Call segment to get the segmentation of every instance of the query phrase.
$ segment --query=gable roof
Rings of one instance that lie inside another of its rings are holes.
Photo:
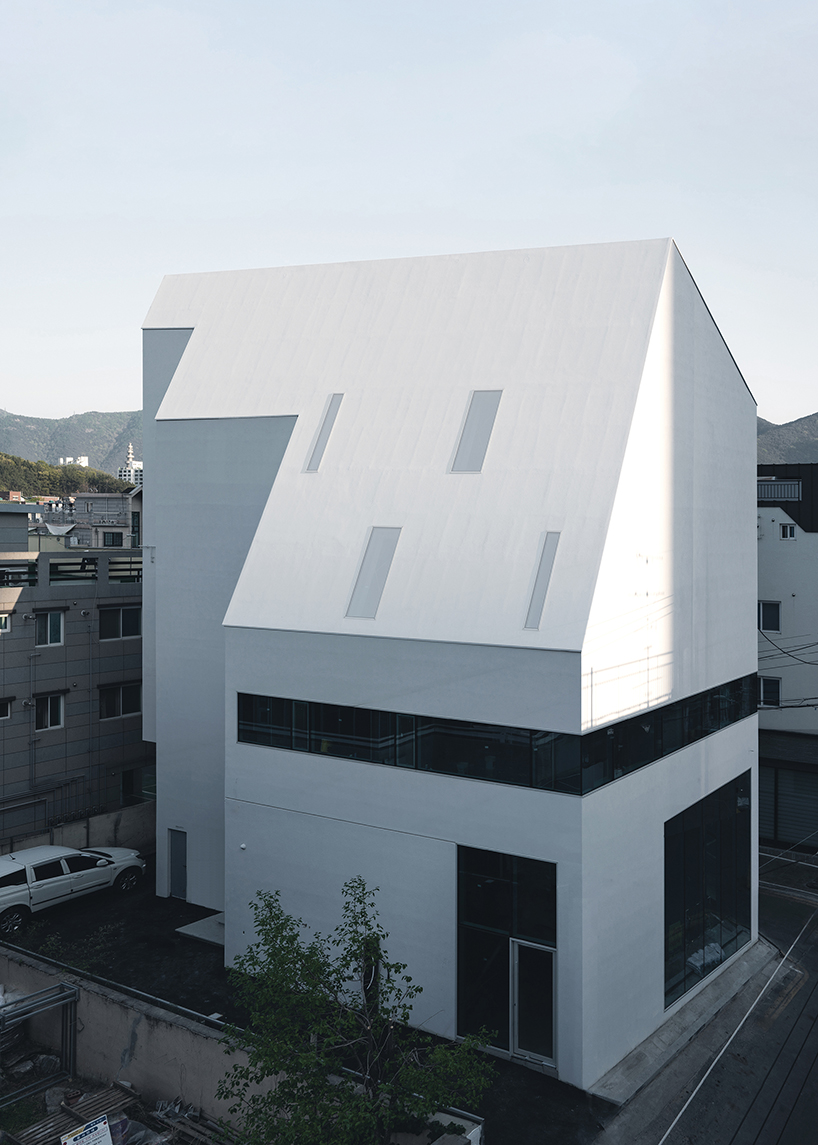
[[[230,625],[568,649],[580,649],[671,242],[664,240],[181,276],[165,279],[145,323],[147,327],[193,327],[193,332],[156,419],[299,416],[226,617]],[[400,530],[375,618],[346,615],[371,528]],[[449,471],[474,390],[502,391],[480,473]],[[561,534],[542,620],[539,629],[525,629],[545,533]],[[305,472],[332,394],[344,394],[317,470]]]

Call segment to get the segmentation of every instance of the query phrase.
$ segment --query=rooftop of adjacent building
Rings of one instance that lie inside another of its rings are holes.
[[[765,463],[758,465],[758,506],[763,507],[780,506],[805,532],[818,532],[818,463]]]

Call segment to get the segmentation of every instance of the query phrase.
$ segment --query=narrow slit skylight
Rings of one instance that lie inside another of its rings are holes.
[[[372,527],[346,613],[346,617],[375,618],[390,569],[401,530],[401,528]]]
[[[503,390],[473,390],[454,459],[451,466],[451,472],[477,473],[481,471]]]
[[[539,630],[543,610],[560,534],[559,532],[547,532],[543,541],[528,611],[524,627],[530,630]]]
[[[305,472],[317,472],[329,439],[343,397],[342,393],[335,393],[330,396],[319,431],[314,441]]]

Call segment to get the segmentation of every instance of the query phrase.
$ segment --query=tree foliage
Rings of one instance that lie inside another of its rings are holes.
[[[373,892],[359,876],[343,885],[343,920],[331,935],[307,937],[305,923],[284,912],[278,894],[259,892],[252,906],[257,940],[236,962],[230,977],[239,1003],[250,1016],[246,1029],[231,1028],[226,1035],[227,1052],[245,1050],[248,1064],[235,1063],[220,1083],[218,1096],[229,1101],[248,1145],[378,1145],[388,1142],[393,1131],[412,1122],[424,1123],[442,1106],[457,1102],[472,1105],[490,1082],[493,1067],[474,1037],[459,1043],[443,1042],[408,1026],[413,1003],[423,989],[406,974],[406,965],[389,959],[385,946],[388,935],[379,923]]]
[[[66,496],[81,492],[118,493],[133,487],[127,483],[99,470],[72,465],[62,466],[52,466],[43,461],[30,462],[15,456],[0,453],[0,490],[20,490],[25,497],[46,496]]]

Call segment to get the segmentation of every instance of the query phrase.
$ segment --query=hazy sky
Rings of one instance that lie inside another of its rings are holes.
[[[766,418],[778,423],[818,411],[814,338],[817,306],[816,125],[818,10],[814,2],[683,0],[433,0],[0,0],[0,134],[3,273],[0,280],[0,407],[38,417],[140,406],[140,325],[164,273],[674,236]]]

